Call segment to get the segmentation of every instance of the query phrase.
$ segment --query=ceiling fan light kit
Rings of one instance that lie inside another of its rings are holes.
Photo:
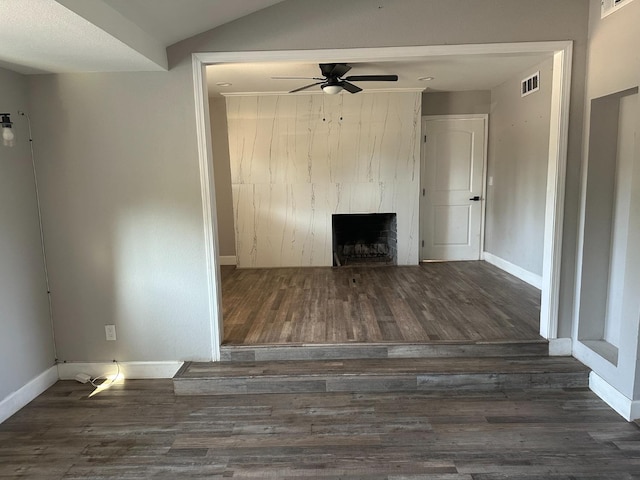
[[[340,93],[343,89],[342,85],[336,84],[332,85],[328,84],[323,86],[322,87],[323,92],[327,94],[331,94],[331,95]]]
[[[345,90],[353,94],[362,91],[362,88],[350,82],[373,81],[398,81],[398,75],[362,75],[343,77],[352,67],[346,64],[340,63],[330,63],[328,64],[319,64],[320,69],[323,77],[310,77],[309,80],[317,80],[314,83],[289,91],[289,93],[295,93],[306,90],[315,86],[319,86],[324,93],[333,95]],[[300,77],[272,77],[275,79],[300,79]]]

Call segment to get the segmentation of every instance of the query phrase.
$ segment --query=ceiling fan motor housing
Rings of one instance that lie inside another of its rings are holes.
[[[319,85],[324,92],[330,94],[337,94],[343,89],[353,94],[363,90],[359,87],[350,82],[353,81],[398,81],[398,75],[363,75],[344,77],[345,74],[351,70],[352,66],[341,63],[331,63],[329,64],[319,64],[320,69],[324,79],[316,78],[312,78],[315,80],[323,80],[290,91],[289,93],[295,93]]]

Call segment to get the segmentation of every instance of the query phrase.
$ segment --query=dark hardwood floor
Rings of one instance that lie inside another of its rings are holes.
[[[485,262],[445,262],[403,267],[373,267],[246,269],[222,268],[222,295],[225,344],[341,343],[470,341],[539,339],[540,291]]]
[[[501,480],[640,479],[640,428],[623,420],[587,389],[468,392],[462,395],[442,393],[372,393],[278,394],[175,397],[171,380],[128,380],[87,399],[91,386],[62,380],[0,426],[0,479],[60,480],[87,479],[218,479],[227,478],[292,479]]]

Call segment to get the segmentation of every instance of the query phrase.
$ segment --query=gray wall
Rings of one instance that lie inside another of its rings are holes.
[[[209,106],[212,142],[213,172],[215,187],[216,206],[218,227],[218,238],[219,256],[236,256],[232,190],[227,121],[226,104],[224,97],[209,97]]]
[[[362,47],[574,40],[574,59],[561,308],[561,332],[570,332],[581,137],[588,5],[582,0],[539,0],[535,2],[507,0],[428,0],[341,1],[289,0],[168,48],[172,70],[162,73],[75,74],[36,76],[32,81],[35,128],[43,143],[44,193],[46,226],[51,233],[51,270],[59,354],[62,359],[103,360],[116,356],[122,360],[202,359],[210,355],[204,245],[190,52]],[[103,324],[115,322],[118,328],[118,342],[105,343]]]
[[[422,96],[422,115],[448,115],[471,114],[489,114],[491,106],[491,91],[487,90],[479,90],[477,91],[445,92],[425,92]]]
[[[205,360],[211,357],[201,199],[190,67],[179,67],[168,73],[139,73],[40,75],[31,77],[34,130],[41,147],[37,165],[42,172],[43,223],[48,234],[49,260],[55,331],[59,359],[70,361],[147,361],[197,359]],[[117,342],[106,342],[104,324],[116,324]]]
[[[485,242],[485,251],[537,275],[542,275],[547,170],[548,166],[552,76],[552,58],[541,64],[523,71],[491,91],[491,112],[489,116],[489,131],[487,175],[494,183],[487,186]],[[540,89],[524,97],[521,96],[521,80],[535,73],[540,70]]]
[[[636,48],[640,41],[640,2],[632,2],[605,18],[600,20],[600,1],[590,0],[590,17],[586,104],[584,169],[585,179],[591,156],[596,155],[595,151],[589,151],[589,131],[597,126],[589,123],[593,100],[638,86],[640,82],[640,57]],[[639,350],[640,307],[637,293],[640,289],[640,253],[636,247],[640,244],[640,217],[637,212],[640,207],[640,173],[637,168],[640,163],[640,145],[636,132],[633,179],[630,196],[631,208],[628,227],[627,244],[632,247],[626,251],[626,266],[623,297],[631,300],[623,303],[617,366],[611,363],[578,342],[578,338],[584,338],[585,332],[589,335],[595,326],[581,323],[591,321],[588,315],[580,314],[581,324],[574,329],[575,354],[607,382],[628,398],[634,400],[640,400],[640,365]],[[581,293],[583,308],[588,308],[587,300],[599,293],[595,289],[603,287],[583,282]],[[588,249],[595,248],[600,251],[605,245],[593,246],[585,242],[585,254],[589,254]],[[636,105],[636,125],[640,125],[640,105]],[[587,216],[587,220],[594,215],[592,209]],[[604,188],[596,183],[590,188]],[[597,274],[607,276],[606,270]],[[585,201],[585,206],[589,209],[589,202]],[[589,198],[589,191],[583,193]],[[577,337],[579,329],[582,337]],[[589,228],[588,221],[584,228]]]
[[[50,325],[32,168],[28,138],[27,118],[17,115],[17,110],[29,112],[27,85],[26,77],[0,68],[0,112],[9,112],[14,123],[15,145],[12,149],[0,145],[0,333],[0,401],[54,365],[53,339]],[[36,140],[37,154],[39,145]]]

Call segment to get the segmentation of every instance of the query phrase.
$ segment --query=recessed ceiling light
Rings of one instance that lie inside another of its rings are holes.
[[[417,80],[421,81],[429,81],[434,80],[434,77],[430,76],[425,76],[417,78],[419,79]]]
[[[216,85],[222,87],[227,87],[232,86],[232,83],[226,82],[217,82]]]

